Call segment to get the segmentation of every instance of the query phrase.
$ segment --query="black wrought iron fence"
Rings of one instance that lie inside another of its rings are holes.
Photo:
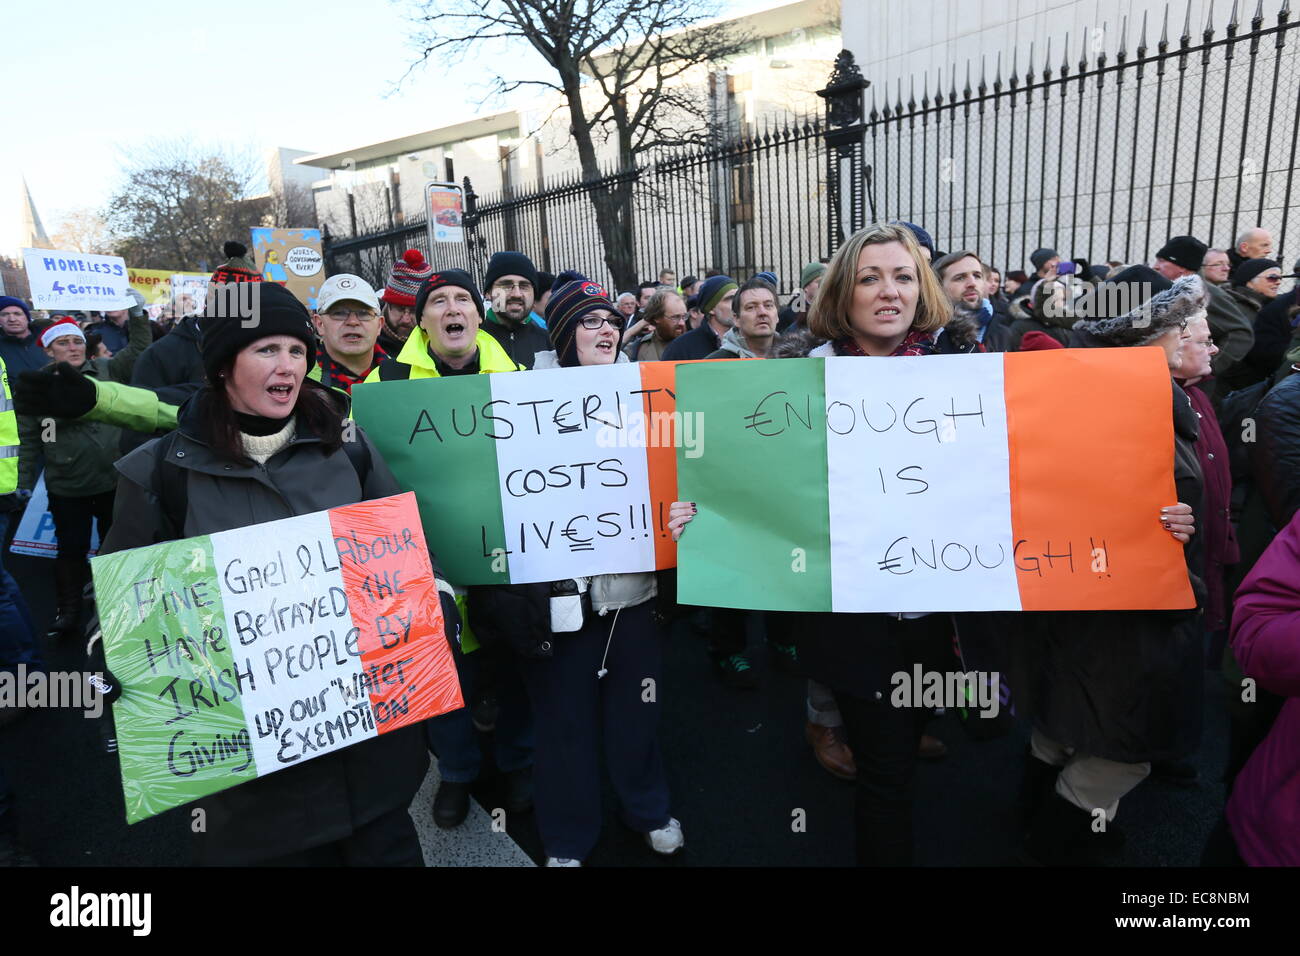
[[[1028,254],[1039,245],[1093,260],[1146,261],[1169,236],[1189,233],[1221,247],[1251,225],[1271,230],[1279,259],[1296,243],[1300,217],[1292,211],[1300,135],[1300,41],[1286,0],[1267,26],[1261,0],[1244,30],[1235,4],[1222,36],[1211,20],[1196,36],[1188,8],[1177,39],[1171,39],[1168,6],[1160,23],[1122,21],[1114,44],[1103,31],[992,60],[951,68],[946,78],[914,77],[885,89],[870,90],[871,110],[863,116],[864,82],[849,52],[841,53],[825,90],[826,118],[791,120],[713,148],[671,152],[631,169],[611,170],[592,182],[575,175],[479,198],[467,179],[466,250],[433,253],[435,266],[469,265],[479,276],[493,251],[518,248],[549,272],[573,268],[612,286],[589,193],[619,183],[632,184],[635,270],[645,280],[670,267],[680,277],[716,270],[743,279],[762,269],[774,269],[789,293],[804,262],[829,256],[845,236],[870,221],[902,219],[924,224],[943,249],[971,248],[1004,269],[1027,268]],[[422,221],[377,234],[327,243],[330,270],[356,272],[378,285],[405,247],[428,248]]]
[[[1226,31],[1219,33],[1211,20],[1197,36],[1187,8],[1178,38],[1170,40],[1169,8],[1158,23],[1121,21],[1117,40],[1096,32],[1019,56],[997,57],[990,63],[952,67],[946,78],[914,77],[875,94],[865,128],[869,204],[876,218],[902,218],[926,224],[946,249],[974,248],[1006,268],[1027,268],[1028,253],[1041,245],[1093,260],[1145,261],[1171,235],[1190,234],[1223,247],[1248,226],[1262,226],[1273,232],[1276,255],[1294,243],[1300,219],[1291,211],[1300,127],[1300,52],[1287,1],[1267,26],[1261,0],[1244,32],[1234,3]],[[1118,49],[1111,63],[1106,47]]]
[[[631,183],[636,276],[653,281],[662,269],[673,269],[680,278],[716,270],[740,279],[767,268],[793,283],[805,262],[826,255],[823,127],[820,121],[805,119],[765,126],[758,132],[717,147],[665,153],[634,169],[612,170],[593,182],[576,175],[556,179],[533,191],[514,190],[476,198],[468,216],[471,258],[481,273],[492,251],[514,248],[529,254],[540,269],[556,273],[572,267],[611,286],[612,278],[594,216],[589,192],[623,183]]]

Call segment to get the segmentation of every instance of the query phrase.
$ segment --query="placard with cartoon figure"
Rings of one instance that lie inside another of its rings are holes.
[[[252,228],[251,235],[256,265],[264,280],[283,284],[310,309],[314,310],[319,289],[325,278],[320,231],[315,229],[290,229]]]

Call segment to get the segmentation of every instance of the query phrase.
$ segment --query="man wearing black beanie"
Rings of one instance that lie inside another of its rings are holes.
[[[531,260],[519,251],[496,252],[489,261],[485,275],[484,285],[491,304],[484,317],[483,329],[496,339],[515,363],[531,369],[537,352],[551,350],[543,321],[532,312],[537,292],[538,272]]]
[[[1212,339],[1219,351],[1213,358],[1211,364],[1213,376],[1221,380],[1243,361],[1254,345],[1255,334],[1252,322],[1231,299],[1227,292],[1211,283],[1206,283],[1208,294],[1207,317]],[[1208,246],[1194,236],[1173,236],[1156,252],[1152,267],[1160,275],[1172,282],[1180,278],[1200,271]],[[1218,398],[1226,394],[1228,383],[1223,381],[1213,391]]]
[[[448,269],[434,272],[421,283],[415,297],[416,324],[399,353],[386,359],[370,373],[365,382],[386,381],[411,378],[437,377],[522,370],[523,366],[511,359],[501,344],[488,332],[484,318],[484,302],[471,276],[462,269]]]

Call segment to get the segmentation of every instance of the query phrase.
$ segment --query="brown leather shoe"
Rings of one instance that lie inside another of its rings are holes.
[[[837,778],[851,781],[856,779],[857,771],[851,750],[845,740],[843,726],[828,728],[807,722],[805,729],[806,738],[813,749],[815,757],[824,769]]]
[[[921,736],[918,754],[922,759],[938,759],[946,756],[948,749],[945,743],[935,736],[926,734]]]

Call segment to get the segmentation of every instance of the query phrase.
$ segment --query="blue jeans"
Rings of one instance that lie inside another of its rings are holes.
[[[499,770],[506,773],[532,766],[533,760],[533,723],[526,690],[519,672],[518,663],[508,651],[481,648],[467,655],[462,653],[458,641],[452,641],[452,647],[466,707],[425,721],[426,739],[430,750],[437,755],[441,780],[457,783],[471,783],[479,777],[482,755],[472,718],[471,709],[478,688],[480,672],[485,654],[500,653],[502,678],[498,691],[500,709],[494,734],[495,760]]]
[[[0,512],[0,670],[16,671],[18,664],[26,664],[29,671],[47,669],[29,610],[15,580],[4,567],[4,553],[7,548],[7,533],[11,515],[7,512]]]

